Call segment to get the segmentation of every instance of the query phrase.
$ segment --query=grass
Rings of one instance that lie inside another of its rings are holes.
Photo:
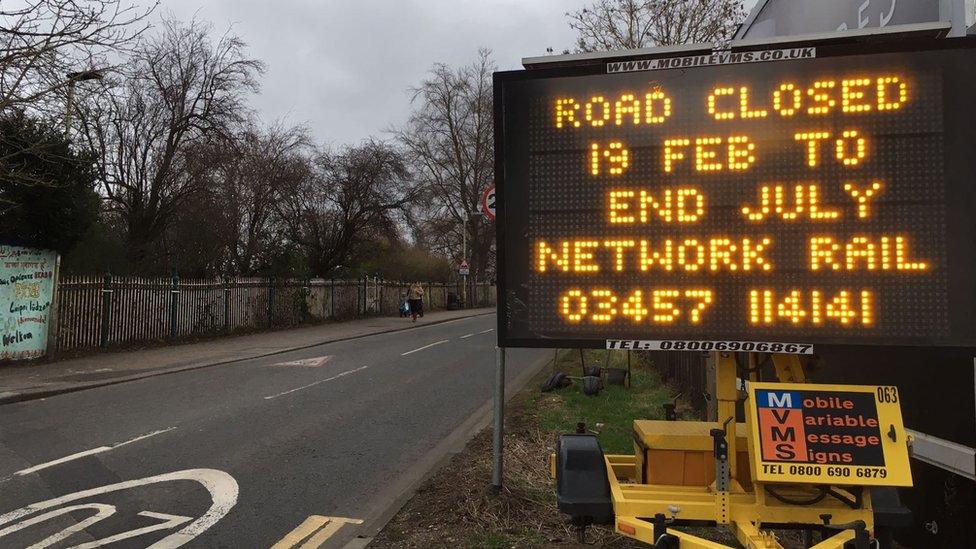
[[[633,432],[632,425],[634,419],[663,419],[663,405],[669,398],[668,390],[657,374],[648,368],[644,358],[635,355],[632,359],[632,379],[631,388],[607,384],[599,394],[594,396],[584,395],[577,380],[572,386],[549,393],[535,393],[526,411],[535,416],[541,429],[556,433],[574,432],[578,422],[584,422],[589,430],[596,432],[605,452],[616,454],[633,453]],[[626,368],[627,353],[597,350],[588,350],[583,353],[586,364],[603,366],[609,362],[610,367]],[[574,376],[581,376],[579,351],[564,351],[558,355],[555,370]]]
[[[539,393],[540,385],[556,370],[575,376],[581,375],[579,351],[557,352],[555,364],[548,367],[512,400],[507,408],[505,444],[505,485],[500,494],[490,490],[492,442],[490,429],[480,432],[464,449],[426,483],[372,542],[369,547],[386,548],[432,549],[461,547],[490,548],[580,547],[575,541],[575,531],[556,507],[553,481],[549,478],[547,463],[559,434],[575,431],[576,423],[581,421],[595,431],[606,453],[633,454],[632,425],[634,419],[663,419],[663,405],[671,396],[668,387],[655,371],[648,354],[632,354],[633,387],[607,386],[596,396],[583,395],[580,381],[550,393]],[[617,534],[607,526],[592,526],[587,533],[588,546],[618,549],[635,549],[646,546]],[[584,352],[585,364],[626,368],[626,353],[591,350]],[[728,529],[687,527],[684,531],[734,547],[739,546]],[[797,534],[777,531],[786,547],[796,547]]]
[[[646,355],[634,353],[632,357],[632,387],[607,386],[596,396],[583,395],[580,381],[550,393],[540,393],[540,387],[554,369],[575,376],[581,376],[579,352],[574,350],[556,353],[555,365],[547,368],[510,402],[507,408],[505,444],[505,485],[501,494],[490,490],[492,445],[490,428],[477,435],[466,448],[430,479],[371,543],[370,547],[430,549],[444,547],[508,548],[578,546],[575,542],[575,531],[556,507],[553,481],[548,476],[548,455],[554,451],[557,435],[575,431],[577,422],[582,421],[597,434],[605,451],[612,453],[633,453],[632,424],[634,419],[663,418],[663,403],[669,398],[668,389],[654,371]],[[586,540],[594,546],[627,549],[638,547],[637,543],[614,533],[609,527],[596,526],[589,529]],[[591,350],[584,353],[586,364],[626,368],[627,353]]]

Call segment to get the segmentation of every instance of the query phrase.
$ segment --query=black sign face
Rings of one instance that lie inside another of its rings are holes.
[[[508,346],[601,346],[610,339],[717,339],[863,345],[926,345],[969,346],[976,345],[974,191],[976,61],[971,40],[922,44],[911,51],[864,53],[817,48],[817,59],[614,74],[595,73],[593,68],[521,71],[496,75],[496,118],[501,342]]]

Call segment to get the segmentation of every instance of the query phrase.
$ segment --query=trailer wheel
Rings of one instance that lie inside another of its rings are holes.
[[[583,391],[585,395],[592,396],[598,395],[600,390],[600,378],[595,376],[585,376],[583,379]]]
[[[663,534],[657,541],[654,545],[654,549],[679,549],[679,539],[673,535],[667,534]]]
[[[549,376],[546,382],[542,386],[541,391],[545,393],[550,392],[556,389],[563,387],[566,380],[566,373],[558,372]]]

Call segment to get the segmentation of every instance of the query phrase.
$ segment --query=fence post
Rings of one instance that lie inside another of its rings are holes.
[[[267,315],[268,325],[269,329],[273,327],[273,310],[274,288],[274,284],[275,280],[272,275],[268,280],[267,303]]]
[[[335,312],[335,279],[333,276],[330,280],[330,294],[331,312],[331,316],[330,318],[334,320],[336,315]]]
[[[301,323],[304,324],[308,322],[309,311],[308,302],[311,292],[310,284],[311,284],[309,277],[305,276],[304,283],[302,290],[301,313]]]
[[[179,276],[175,270],[171,280],[170,303],[170,338],[175,340],[177,336],[178,326],[177,316],[178,312],[179,286]]]
[[[225,275],[223,278],[223,293],[224,327],[224,332],[226,333],[230,331],[229,311],[229,300],[231,291],[229,285],[229,277]]]
[[[46,350],[46,354],[50,356],[54,354],[58,347],[60,336],[60,309],[59,305],[60,295],[60,274],[61,255],[57,254],[53,268],[54,279],[52,290],[52,294],[50,312],[48,318],[49,332]]]
[[[107,271],[104,275],[102,293],[102,311],[100,335],[100,348],[107,348],[108,344],[113,290],[111,289],[112,279],[110,272]]]
[[[362,303],[362,316],[366,316],[368,312],[367,310],[368,302],[368,275],[364,275],[363,282],[363,289],[362,294],[363,298]]]

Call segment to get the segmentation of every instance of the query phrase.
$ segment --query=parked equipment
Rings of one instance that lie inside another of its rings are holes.
[[[897,387],[804,384],[804,371],[797,355],[772,355],[778,379],[790,379],[790,383],[760,383],[752,371],[748,390],[738,389],[735,353],[713,352],[718,422],[634,420],[634,455],[604,455],[595,437],[578,434],[560,436],[551,466],[555,479],[559,511],[569,515],[582,540],[588,525],[612,522],[617,533],[661,547],[717,548],[726,546],[674,529],[678,526],[729,525],[743,547],[782,548],[773,529],[794,529],[822,537],[816,549],[867,549],[889,541],[888,529],[904,526],[911,520],[892,487],[913,485],[908,464],[911,437],[902,424]],[[736,404],[745,400],[745,421],[736,421]]]

